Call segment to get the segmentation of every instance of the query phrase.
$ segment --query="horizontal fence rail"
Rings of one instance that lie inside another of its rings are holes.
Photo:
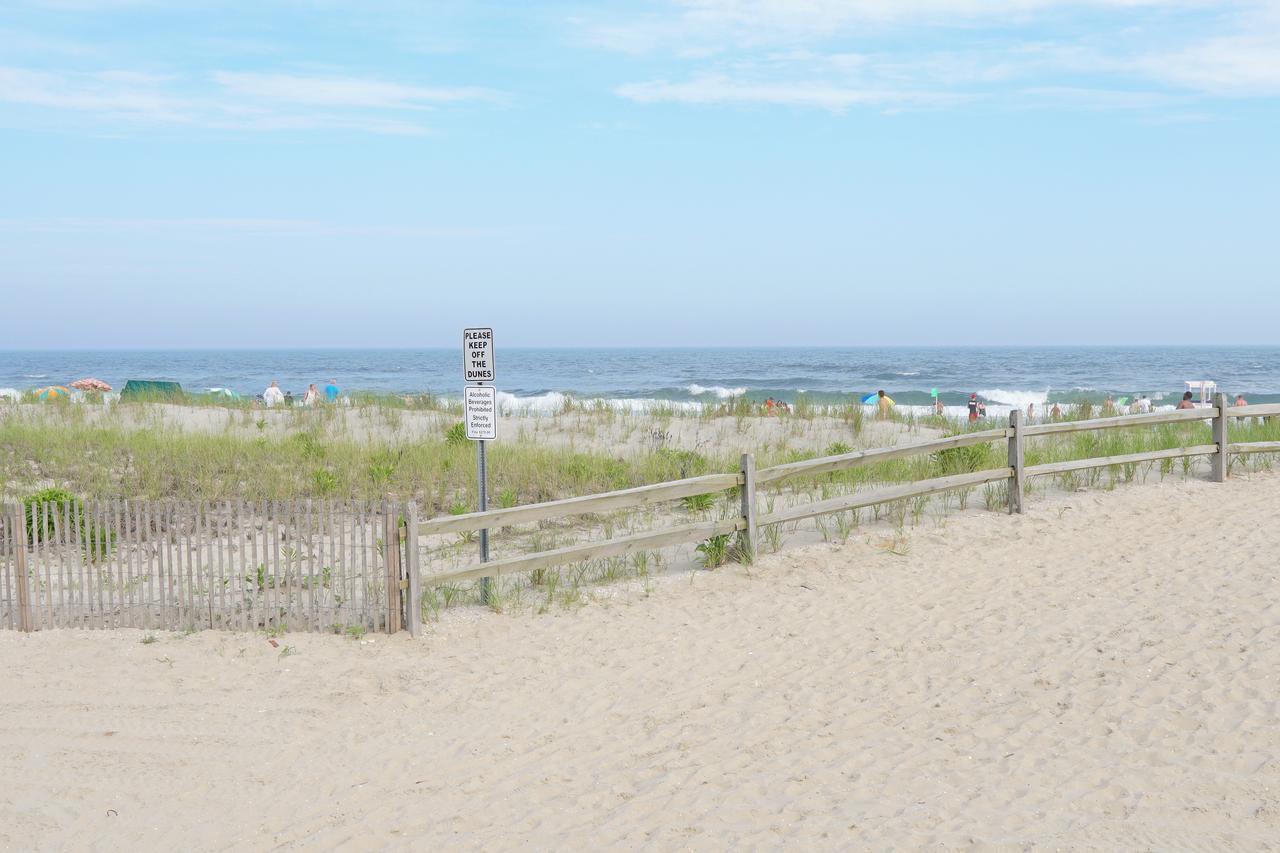
[[[666,501],[723,491],[742,484],[743,476],[739,473],[707,475],[599,494],[509,508],[441,517],[422,522],[418,526],[419,535],[430,535],[465,532],[556,518],[645,506]]]
[[[1131,415],[1124,415],[1077,421],[1064,421],[1027,425],[1022,428],[1025,436],[1035,436],[1117,428],[1128,428],[1211,419],[1218,416],[1218,407],[1179,410]]]
[[[715,536],[729,534],[745,529],[747,522],[739,517],[722,521],[701,523],[670,528],[660,531],[638,534],[479,564],[457,571],[430,576],[423,581],[425,585],[431,586],[477,578],[529,571],[570,563],[621,555],[638,551],[703,541]]]
[[[906,485],[873,490],[793,507],[759,517],[756,524],[765,525],[793,521],[920,496],[930,495],[954,489],[974,486],[1009,479],[1012,475],[1012,468],[1001,468],[925,480]]]
[[[1268,453],[1280,453],[1280,441],[1259,441],[1261,442],[1233,443],[1228,444],[1228,453],[1233,454]]]
[[[786,464],[759,469],[756,474],[756,485],[763,485],[800,475],[817,475],[890,460],[934,453],[944,450],[976,445],[1007,438],[1010,431],[1006,429],[994,429],[890,448],[878,448]]]
[[[1208,456],[1218,453],[1218,446],[1214,444],[1187,447],[1095,458],[1067,461],[1028,466],[1024,469],[1027,477],[1065,473],[1075,471],[1185,457]]]
[[[1226,408],[1228,417],[1265,417],[1280,416],[1280,403],[1273,403],[1271,404],[1259,404]]]

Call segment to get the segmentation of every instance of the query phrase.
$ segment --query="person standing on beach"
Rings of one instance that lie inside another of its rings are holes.
[[[304,395],[303,404],[309,407],[314,407],[318,405],[319,401],[319,393],[316,383],[311,383]]]
[[[944,406],[942,401],[939,397],[935,398],[934,411],[936,416],[941,417],[944,415]]]
[[[327,402],[332,403],[337,403],[340,394],[340,390],[336,382],[336,380],[331,378],[325,388],[324,391]]]
[[[1061,421],[1063,413],[1058,403],[1055,402],[1050,414],[1050,419],[1054,422]]]
[[[284,402],[285,396],[279,387],[277,380],[272,380],[269,387],[263,393],[263,401],[267,408],[272,408],[276,405]]]
[[[1176,408],[1180,410],[1187,409],[1194,409],[1195,405],[1193,399],[1192,391],[1186,391]]]
[[[1028,404],[1026,416],[1027,420],[1026,419],[1027,424],[1035,424],[1035,417],[1034,402]]]
[[[888,397],[882,388],[877,393],[877,413],[880,420],[887,420],[890,416],[890,411],[893,405],[893,401]]]
[[[1241,394],[1237,394],[1233,406],[1247,406],[1248,403],[1245,397]]]
[[[970,424],[977,422],[979,415],[979,404],[976,393],[972,393],[968,402],[968,419]]]

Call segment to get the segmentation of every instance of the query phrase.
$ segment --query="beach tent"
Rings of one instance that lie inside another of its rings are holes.
[[[137,380],[129,379],[120,394],[122,400],[139,399],[180,399],[185,395],[179,383],[170,381],[146,380]]]
[[[17,389],[11,388],[0,388],[0,400],[6,400],[13,403],[19,403],[21,400],[21,394]]]

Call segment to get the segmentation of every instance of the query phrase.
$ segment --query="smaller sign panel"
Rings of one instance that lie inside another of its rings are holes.
[[[467,439],[475,441],[495,440],[497,436],[497,392],[495,388],[484,386],[469,386],[464,389],[464,418]]]
[[[495,382],[493,340],[493,328],[466,328],[463,333],[464,378],[468,382]]]

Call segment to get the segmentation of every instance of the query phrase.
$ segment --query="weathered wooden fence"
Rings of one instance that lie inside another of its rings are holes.
[[[738,517],[686,525],[471,565],[457,570],[426,575],[421,582],[427,586],[540,569],[563,564],[700,541],[718,535],[741,533],[746,550],[754,555],[758,548],[758,529],[763,526],[794,521],[995,482],[1008,483],[1008,512],[1023,512],[1026,479],[1037,476],[1182,457],[1210,456],[1213,481],[1225,480],[1230,454],[1280,452],[1280,442],[1230,443],[1228,425],[1231,418],[1280,416],[1280,404],[1229,407],[1220,393],[1212,407],[1074,421],[1027,425],[1016,410],[1010,414],[1010,426],[895,447],[870,449],[755,470],[753,456],[745,453],[738,473],[711,475],[596,495],[428,520],[417,526],[421,535],[466,532],[536,521],[622,509],[739,488],[742,509]],[[760,516],[757,511],[756,487],[796,477],[826,474],[891,460],[930,454],[993,442],[1007,442],[1008,466],[889,486],[795,506]],[[1032,466],[1024,465],[1027,438],[1080,431],[1118,429],[1212,420],[1214,443],[1118,456],[1083,459]]]
[[[315,501],[249,503],[195,503],[111,501],[5,507],[0,514],[0,627],[29,631],[50,628],[104,628],[353,631],[400,629],[404,563],[400,558],[407,516],[399,503],[368,504]]]
[[[549,502],[418,521],[415,504],[388,500],[378,504],[326,502],[204,503],[93,502],[5,508],[0,514],[0,627],[27,631],[58,627],[323,631],[419,630],[421,587],[521,572],[739,534],[745,551],[755,554],[760,527],[995,482],[1007,483],[1009,512],[1021,512],[1028,477],[1186,457],[1209,457],[1213,481],[1224,481],[1232,454],[1280,453],[1280,441],[1231,443],[1230,419],[1280,416],[1280,404],[1229,407],[1219,394],[1213,407],[1139,415],[1028,425],[1013,411],[1009,426],[896,447],[865,450],[755,470],[753,456],[742,455],[740,470]],[[466,532],[651,505],[737,489],[741,505],[737,515],[468,565],[448,572],[423,572],[418,537]],[[869,490],[758,514],[757,486],[993,442],[1006,442],[1008,465]],[[1120,429],[1213,420],[1212,444],[1025,466],[1025,445],[1029,438],[1082,431]]]

